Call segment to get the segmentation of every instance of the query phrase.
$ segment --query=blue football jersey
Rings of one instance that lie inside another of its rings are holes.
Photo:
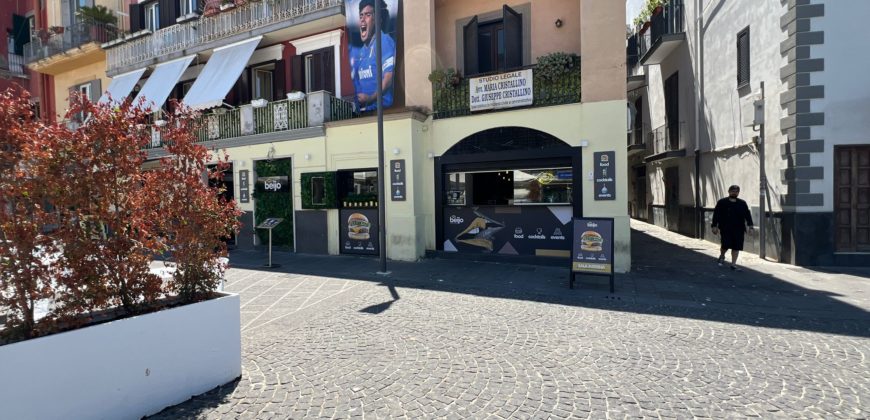
[[[364,93],[368,95],[375,95],[377,90],[376,70],[376,46],[374,42],[360,46],[352,49],[350,58],[353,84],[356,93]],[[386,32],[381,34],[383,64],[382,69],[383,74],[393,72],[395,63],[396,44]],[[393,91],[392,84],[388,89],[384,90],[382,103],[385,108],[392,105]],[[377,106],[375,102],[365,105],[357,104],[361,111],[375,110]]]

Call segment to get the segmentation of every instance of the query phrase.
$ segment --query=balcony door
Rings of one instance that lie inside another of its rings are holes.
[[[840,252],[865,252],[870,251],[870,146],[840,147],[835,147],[835,209],[836,249]]]
[[[319,91],[327,91],[335,95],[335,63],[334,47],[327,47],[322,49],[316,50],[293,57],[292,66],[292,80],[293,90],[307,93]]]
[[[676,72],[666,79],[664,85],[664,93],[667,129],[668,140],[667,145],[667,150],[677,150],[681,148],[680,143],[679,102],[679,77],[678,72]]]

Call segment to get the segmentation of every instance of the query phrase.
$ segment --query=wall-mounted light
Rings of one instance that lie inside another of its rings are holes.
[[[434,154],[432,152],[428,152],[427,154],[427,158],[429,158],[430,159],[434,157]]]
[[[394,155],[398,155],[400,153],[400,149],[397,147],[396,147],[392,149],[392,151]]]
[[[304,156],[304,160],[308,161],[311,160],[311,154],[307,153],[305,153]]]
[[[580,146],[583,147],[588,147],[589,143],[588,140],[581,140],[580,142]]]
[[[555,22],[555,26],[558,28],[559,28],[563,25],[563,21],[561,19],[557,19]]]

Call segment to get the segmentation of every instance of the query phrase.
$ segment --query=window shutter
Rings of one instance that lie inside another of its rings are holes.
[[[299,55],[294,55],[291,60],[291,87],[292,91],[298,91],[305,92],[305,85],[304,64],[304,60],[303,56]]]
[[[285,60],[280,60],[275,63],[275,68],[273,74],[273,96],[275,100],[280,100],[285,98],[286,92],[286,86],[285,82],[286,76],[286,64]]]
[[[61,25],[68,28],[73,24],[72,20],[72,10],[71,0],[61,0]]]
[[[165,28],[175,24],[175,21],[179,15],[178,16],[179,7],[178,0],[159,0],[160,28]]]
[[[466,76],[479,73],[478,56],[478,19],[475,15],[470,22],[463,27],[463,44],[464,66],[464,72]]]
[[[236,84],[237,90],[236,99],[238,104],[246,104],[250,102],[252,97],[252,91],[253,87],[250,82],[251,74],[251,68],[245,68],[242,72]]]
[[[335,88],[334,49],[329,46],[321,55],[323,64],[321,67],[323,75],[323,90],[328,91],[334,95],[336,95]]]
[[[90,82],[89,100],[92,102],[97,102],[102,95],[101,84],[101,79],[96,79]]]
[[[505,68],[508,69],[520,67],[523,65],[522,37],[522,15],[516,12],[505,4],[503,10],[504,39],[505,51]]]
[[[132,4],[129,6],[130,30],[132,34],[143,29],[144,27],[144,16],[143,9],[141,4]]]
[[[13,26],[14,48],[14,54],[23,55],[24,45],[30,41],[30,37],[28,21],[26,17],[13,14]]]
[[[748,28],[738,34],[737,41],[737,82],[738,86],[742,86],[750,82],[750,61],[749,57],[750,47],[749,30]]]

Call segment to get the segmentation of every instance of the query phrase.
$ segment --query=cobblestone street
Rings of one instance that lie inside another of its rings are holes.
[[[227,275],[227,289],[242,296],[243,375],[241,379],[158,414],[155,418],[611,418],[640,417],[663,418],[866,418],[870,413],[870,379],[867,357],[870,352],[870,321],[866,306],[867,278],[862,275],[830,274],[824,277],[855,296],[804,289],[800,281],[811,281],[807,272],[796,273],[798,281],[776,276],[785,266],[747,258],[747,273],[739,279],[718,280],[718,272],[683,279],[700,299],[667,300],[641,286],[656,274],[653,269],[617,277],[617,294],[610,296],[594,281],[568,291],[566,268],[428,260],[415,264],[390,264],[394,274],[380,278],[373,274],[377,261],[357,258],[286,256],[279,273],[234,267]],[[670,245],[686,259],[685,270],[710,266],[715,245],[698,242],[692,250],[684,244]],[[765,308],[742,305],[725,290],[749,289],[760,284],[775,300]],[[778,282],[778,289],[752,276]],[[679,274],[670,273],[669,281],[679,281]],[[801,299],[809,295],[812,303],[806,306]],[[795,290],[794,298],[783,291]]]

